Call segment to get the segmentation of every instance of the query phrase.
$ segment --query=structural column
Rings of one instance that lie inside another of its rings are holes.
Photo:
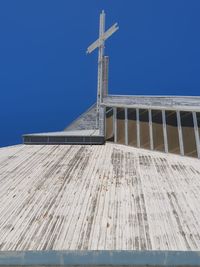
[[[137,135],[137,147],[140,147],[140,127],[139,114],[139,110],[140,109],[136,108],[136,121]]]
[[[168,153],[168,140],[167,136],[166,121],[165,110],[162,110],[162,119],[163,129],[164,143],[164,148],[166,153]]]
[[[103,135],[104,137],[105,133],[105,108],[101,106],[99,108],[99,129],[100,135]]]
[[[117,109],[115,106],[113,109],[113,119],[114,133],[114,141],[116,144],[117,140]]]
[[[125,144],[128,145],[128,110],[129,109],[125,108]]]
[[[149,120],[149,130],[150,144],[150,149],[153,150],[154,149],[153,140],[153,134],[152,119],[152,114],[151,109],[148,110]]]
[[[179,138],[180,152],[181,155],[184,155],[184,151],[183,140],[182,129],[181,124],[180,111],[176,111],[177,117],[178,132]]]
[[[199,159],[200,157],[200,147],[199,132],[198,128],[197,119],[196,112],[193,111],[192,113],[193,117],[194,130],[195,134],[196,145],[197,151],[197,155]]]

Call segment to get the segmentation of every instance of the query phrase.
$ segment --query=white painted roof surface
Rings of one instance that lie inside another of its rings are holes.
[[[190,111],[200,111],[200,97],[198,96],[149,96],[129,95],[109,95],[103,99],[103,105],[109,106],[126,107],[143,108],[160,109]]]
[[[21,250],[200,250],[200,165],[198,159],[184,157],[139,149],[107,142],[105,145],[87,146],[75,145],[42,145],[22,145],[4,148],[0,148],[0,251]]]
[[[92,129],[96,129],[96,103],[95,103],[88,109],[83,113],[76,119],[65,128],[64,131],[73,130],[77,130]]]

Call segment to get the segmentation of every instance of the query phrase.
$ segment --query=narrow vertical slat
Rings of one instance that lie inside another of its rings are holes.
[[[125,144],[128,145],[128,110],[129,109],[125,108]]]
[[[105,108],[101,106],[99,108],[99,131],[100,135],[103,135],[104,137],[105,133]]]
[[[194,111],[192,112],[193,118],[194,129],[195,135],[196,145],[197,151],[197,155],[199,159],[200,157],[200,144],[199,133],[197,119],[196,112]]]
[[[113,118],[114,122],[113,120],[114,130],[114,141],[116,144],[117,140],[117,109],[115,106],[113,109]]]
[[[139,110],[140,109],[136,108],[136,118],[137,132],[137,147],[140,147],[140,127],[139,114]]]
[[[181,155],[184,155],[184,149],[183,140],[182,129],[181,124],[180,111],[176,111],[177,117],[178,131],[179,138],[180,152]]]
[[[106,109],[108,108],[105,108],[104,119],[104,124],[105,134],[104,132],[105,139],[106,141],[107,131],[107,122],[106,118],[108,110]]]
[[[153,134],[152,119],[152,114],[151,109],[148,110],[149,120],[149,129],[150,143],[150,149],[153,150],[154,149],[153,138]]]
[[[162,110],[162,119],[163,129],[164,143],[164,148],[166,153],[168,153],[168,140],[167,136],[166,121],[165,110]]]

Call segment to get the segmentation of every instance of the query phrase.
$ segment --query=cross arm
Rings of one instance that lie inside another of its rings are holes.
[[[102,36],[90,45],[87,49],[87,53],[90,53],[98,47],[103,44],[103,42],[107,39],[115,32],[119,29],[119,27],[117,23],[116,23],[108,29]]]
[[[104,34],[102,38],[104,39],[102,40],[106,40],[107,39],[114,33],[119,29],[119,27],[117,23],[116,23],[108,29]]]
[[[102,40],[100,39],[98,39],[94,42],[88,47],[86,52],[87,54],[90,53],[102,44]]]

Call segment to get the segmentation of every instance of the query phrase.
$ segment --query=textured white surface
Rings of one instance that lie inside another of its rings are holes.
[[[95,103],[88,109],[83,113],[69,125],[64,129],[64,131],[79,130],[96,129],[96,103]]]
[[[131,108],[131,107],[135,108],[146,109],[150,108],[151,109],[162,109],[171,110],[192,111],[196,111],[200,112],[200,97],[198,96],[141,96],[135,95],[137,96],[131,95],[109,95],[103,99],[103,105],[108,106],[127,107]]]
[[[100,146],[78,146],[63,145],[34,146],[22,145],[0,149],[0,250],[83,250],[168,250],[200,250],[200,161],[196,159],[149,151],[110,143]]]

